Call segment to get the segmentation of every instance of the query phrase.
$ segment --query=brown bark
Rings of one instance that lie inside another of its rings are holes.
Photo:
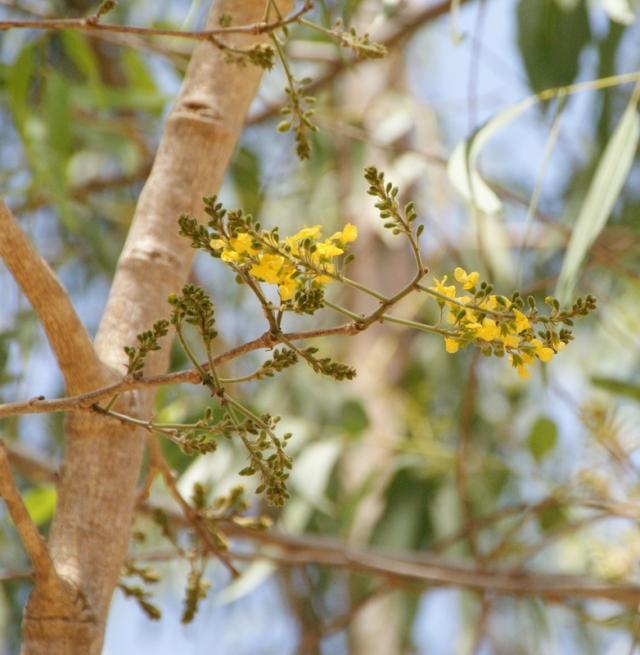
[[[0,257],[6,264],[14,279],[20,286],[29,300],[43,327],[64,378],[68,393],[76,393],[84,389],[94,387],[104,380],[104,370],[96,355],[89,336],[76,314],[65,290],[49,267],[20,228],[17,221],[1,199],[0,201]]]
[[[181,213],[200,214],[202,196],[215,192],[219,187],[261,76],[261,70],[227,63],[224,54],[209,43],[203,43],[195,50],[175,107],[169,116],[152,170],[138,202],[130,233],[120,258],[110,294],[94,347],[106,370],[123,373],[126,360],[122,347],[135,343],[135,336],[166,313],[166,297],[186,281],[194,253],[185,239],[178,237],[176,220]],[[65,457],[61,472],[58,507],[52,525],[49,542],[51,556],[58,575],[62,577],[70,591],[66,598],[53,595],[47,584],[36,584],[25,613],[23,653],[31,655],[99,654],[109,605],[126,554],[137,483],[145,442],[145,432],[127,427],[102,416],[71,414],[67,423]],[[235,24],[253,23],[263,18],[265,0],[219,0],[210,14],[208,25],[215,28],[222,13],[232,14]],[[147,416],[154,398],[151,389],[123,395],[118,407],[130,414]],[[165,350],[147,362],[147,373],[165,371],[169,353]],[[245,46],[262,37],[236,35],[227,37],[235,45]],[[88,391],[92,385],[74,384],[74,391]],[[112,381],[112,374],[103,374],[102,385]],[[289,9],[288,3],[282,3],[283,12]]]

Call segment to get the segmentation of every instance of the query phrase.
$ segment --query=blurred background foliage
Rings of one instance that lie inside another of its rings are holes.
[[[283,416],[283,430],[294,432],[293,499],[276,519],[278,529],[294,534],[316,534],[397,551],[436,552],[452,559],[533,571],[579,573],[622,582],[638,579],[640,474],[640,376],[640,168],[636,157],[609,219],[586,255],[576,291],[597,295],[600,310],[576,329],[576,342],[526,383],[505,363],[466,352],[447,356],[440,339],[385,324],[326,346],[358,369],[356,381],[337,384],[300,367],[243,388],[245,402]],[[429,2],[418,0],[318,0],[311,17],[329,28],[337,17],[390,45],[387,59],[355,64],[324,35],[294,26],[286,50],[296,74],[318,80],[316,123],[311,160],[302,163],[294,156],[293,137],[274,132],[285,79],[279,68],[266,75],[220,195],[229,207],[240,206],[285,233],[321,222],[331,232],[350,220],[360,229],[350,276],[386,293],[399,288],[412,272],[407,246],[383,233],[360,172],[374,163],[418,205],[428,266],[439,277],[460,265],[494,281],[502,294],[518,288],[540,300],[554,290],[575,221],[604,150],[632,94],[629,83],[583,92],[537,104],[503,127],[482,151],[479,169],[503,206],[494,217],[468,208],[447,179],[447,160],[454,147],[487,121],[526,96],[556,86],[640,70],[640,31],[630,3],[601,0],[469,0],[452,16],[430,17]],[[9,29],[0,40],[0,190],[26,230],[62,279],[89,329],[95,331],[133,210],[193,46],[188,40]],[[163,578],[154,597],[166,616],[158,627],[117,591],[105,647],[107,653],[153,652],[280,653],[634,653],[638,619],[623,605],[591,601],[554,603],[407,585],[315,566],[278,569],[260,560],[231,586],[217,562],[208,567],[213,589],[189,628],[178,625],[186,569],[181,563],[158,563]],[[4,270],[0,270],[0,401],[63,394],[62,381],[31,310]],[[214,294],[220,331],[220,350],[263,332],[261,311],[218,262],[198,258],[191,277]],[[28,582],[13,575],[28,565],[3,513],[0,549],[6,582],[0,593],[0,650],[15,653]],[[192,459],[166,444],[166,451],[187,496],[195,480],[205,481],[213,497],[234,486],[242,452],[225,443],[218,452]],[[190,29],[201,27],[209,4],[200,0],[125,1],[109,17],[109,22]],[[56,466],[63,447],[63,418],[36,415],[2,422],[1,439]],[[83,0],[2,0],[1,17],[84,16],[96,8]],[[197,417],[207,399],[196,387],[162,388],[157,401],[157,419],[174,422]],[[46,474],[19,477],[33,518],[45,532],[55,507],[55,487]],[[134,529],[148,533],[144,546],[133,544],[131,551],[163,545],[159,531],[142,515]],[[411,299],[401,307],[404,316],[433,321],[436,309]],[[349,290],[331,291],[356,312],[368,305]],[[233,365],[233,375],[251,371],[260,354]],[[151,498],[167,495],[156,481]],[[173,368],[187,366],[176,351]]]

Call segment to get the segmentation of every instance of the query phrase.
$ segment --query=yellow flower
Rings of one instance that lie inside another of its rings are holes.
[[[322,226],[320,225],[316,225],[311,227],[304,227],[295,234],[285,239],[285,243],[289,246],[293,255],[295,256],[299,255],[299,248],[298,243],[306,239],[315,239],[321,234]]]
[[[329,275],[318,275],[315,279],[318,283],[323,284],[327,284],[332,281],[332,277]],[[327,273],[335,273],[335,266],[330,263],[326,263],[321,265],[321,269]]]
[[[518,334],[526,330],[531,326],[528,319],[523,313],[516,309],[514,309],[515,322],[516,326],[516,331]]]
[[[552,359],[555,354],[552,349],[543,345],[538,339],[535,339],[531,342],[534,347],[536,356],[543,362],[548,362]]]
[[[441,281],[434,277],[435,284],[437,285],[433,287],[429,287],[429,289],[438,293],[446,296],[451,298],[455,298],[456,292],[455,285],[445,286],[446,281],[448,276],[445,275]]]
[[[478,305],[483,309],[491,311],[496,309],[498,303],[495,295],[491,295],[482,300],[482,302]]]
[[[464,269],[460,267],[456,267],[454,271],[454,276],[457,281],[461,284],[465,290],[469,290],[473,288],[478,283],[479,279],[479,272],[472,272],[468,274]]]
[[[259,263],[253,265],[250,271],[251,275],[268,283],[275,284],[280,283],[283,278],[281,271],[284,260],[282,256],[266,253],[260,257]]]
[[[222,239],[211,239],[209,244],[212,249],[217,250],[224,248],[226,245],[225,241]]]
[[[502,340],[505,346],[506,347],[510,347],[514,348],[518,347],[521,338],[516,335],[507,335],[502,337]]]
[[[493,319],[485,318],[482,325],[480,329],[476,331],[477,336],[481,339],[487,341],[491,341],[499,338],[501,332],[499,327]]]
[[[476,321],[477,316],[475,311],[472,309],[465,309],[465,315],[464,320],[473,322]],[[473,298],[470,296],[461,296],[456,298],[457,301],[462,304],[466,304],[473,301]]]
[[[539,349],[536,353],[539,359],[543,362],[549,362],[553,357],[555,353],[551,348],[547,347],[542,347],[544,348]]]
[[[221,255],[221,259],[226,262],[236,262],[239,260],[240,256],[237,251],[226,248],[228,249],[223,250]]]
[[[251,255],[255,254],[259,251],[252,246],[253,239],[249,233],[238,233],[235,238],[230,239],[230,246],[236,253],[241,254],[247,253]]]
[[[526,356],[523,352],[521,355],[522,363],[515,366],[519,377],[522,379],[526,379],[530,378],[530,371],[526,368],[526,364],[530,362],[532,358],[528,357],[528,361],[526,360]],[[509,356],[509,360],[512,365],[514,364],[513,356]]]
[[[288,238],[291,240],[298,242],[308,238],[313,239],[317,238],[320,234],[322,230],[322,225],[318,225],[320,224],[310,227],[304,227],[294,235]]]
[[[459,349],[459,343],[454,338],[450,338],[446,337],[444,341],[445,341],[445,348],[446,352],[451,354],[456,353]]]
[[[288,277],[285,281],[278,285],[278,289],[280,297],[283,301],[290,300],[295,294],[297,284],[295,279]]]
[[[344,251],[340,248],[334,245],[329,239],[325,241],[317,244],[315,254],[322,258],[330,258],[335,257],[341,255]]]
[[[520,358],[521,358],[524,364],[529,364],[533,362],[533,357],[527,353],[525,352],[521,352],[520,354]]]
[[[344,243],[348,243],[356,240],[358,235],[358,231],[356,226],[350,223],[347,223],[341,232],[337,232],[333,234],[329,239],[334,240]]]

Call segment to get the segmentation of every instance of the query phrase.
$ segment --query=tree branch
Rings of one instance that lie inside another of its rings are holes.
[[[105,383],[105,371],[98,359],[88,334],[76,313],[66,292],[53,272],[37,252],[27,237],[20,228],[14,216],[0,198],[0,256],[29,300],[43,327],[65,380],[67,390],[71,393],[83,391]]]
[[[115,394],[141,389],[151,389],[159,386],[183,383],[200,384],[202,379],[196,368],[186,370],[146,377],[124,377],[120,381],[83,393],[67,397],[47,400],[42,395],[26,401],[12,403],[0,404],[0,418],[18,415],[88,409],[94,404]],[[256,350],[271,348],[281,342],[281,338],[273,335],[267,332],[258,338],[235,347],[215,357],[212,363],[216,366]],[[345,324],[331,328],[320,328],[306,331],[283,333],[282,338],[295,341],[326,336],[347,335],[359,333],[354,324]],[[208,363],[202,363],[201,367],[206,371],[209,367]]]
[[[263,71],[253,66],[240,67],[210,42],[202,41],[194,51],[178,99],[167,120],[153,167],[138,202],[128,237],[121,255],[94,347],[100,359],[115,370],[126,371],[127,357],[122,348],[135,342],[137,334],[148,328],[148,324],[165,313],[167,295],[181,288],[187,280],[194,252],[186,240],[178,235],[177,218],[184,213],[203,217],[201,198],[218,190],[244,123],[246,112],[256,92]],[[66,427],[66,448],[58,494],[58,504],[49,536],[50,551],[57,570],[78,588],[95,618],[89,626],[83,614],[61,611],[60,635],[54,640],[48,638],[37,586],[25,614],[25,649],[32,655],[66,655],[65,645],[81,631],[86,644],[81,653],[97,655],[101,652],[105,622],[110,602],[126,554],[146,436],[145,430],[121,424],[108,417],[84,412],[70,412]],[[218,29],[222,14],[231,14],[236,25],[250,25],[263,20],[265,0],[216,0],[209,16],[207,29]],[[153,400],[152,388],[120,395],[116,408],[131,416],[148,416]],[[267,38],[244,33],[227,35],[225,44],[241,50]],[[168,362],[167,348],[146,359],[149,375],[163,374]],[[283,11],[290,10],[289,2],[282,2]],[[49,602],[48,611],[59,610]],[[87,388],[103,386],[104,380]]]
[[[46,545],[44,539],[31,519],[17,487],[10,468],[8,456],[3,443],[0,440],[0,495],[4,500],[9,513],[23,545],[32,563],[34,576],[37,581],[47,582],[53,577],[57,577],[53,563]]]
[[[39,484],[56,484],[59,478],[56,468],[50,463],[42,459],[15,443],[4,445],[9,462],[13,468],[30,481]]]
[[[373,36],[374,40],[389,49],[396,46],[413,35],[417,30],[426,24],[448,13],[451,8],[452,0],[442,0],[434,4],[426,7],[411,15],[404,17],[397,29],[383,37]],[[322,74],[314,77],[312,82],[305,86],[305,92],[310,94],[322,88],[344,72],[363,62],[369,60],[353,57],[342,57],[333,62]],[[247,122],[251,125],[263,122],[278,115],[282,106],[288,101],[285,97],[280,100],[272,103],[263,109],[250,115]],[[470,0],[461,0],[462,5]]]
[[[384,577],[399,582],[464,588],[517,597],[538,597],[551,602],[569,599],[601,599],[636,607],[640,601],[640,585],[601,582],[584,576],[506,571],[496,567],[481,569],[447,562],[444,558],[430,554],[395,553],[363,547],[356,547],[330,539],[312,535],[292,536],[273,530],[257,530],[241,526],[231,521],[219,521],[219,528],[228,536],[261,544],[266,547],[251,553],[236,551],[230,553],[233,559],[267,559],[285,566],[316,565],[342,569]],[[162,510],[174,524],[187,525],[186,519],[176,510]],[[160,557],[153,553],[150,558],[157,561]],[[145,560],[145,554],[135,558]]]
[[[271,33],[285,26],[295,22],[312,9],[312,2],[306,1],[301,8],[289,16],[270,22],[261,21],[229,27],[219,27],[198,31],[140,27],[136,26],[111,24],[98,22],[94,16],[83,18],[41,18],[28,20],[12,19],[0,21],[0,31],[6,31],[14,29],[33,29],[51,31],[70,30],[93,33],[131,34],[148,37],[170,37],[201,41],[207,41],[223,47],[225,44],[215,37],[230,35],[251,35],[256,36]]]

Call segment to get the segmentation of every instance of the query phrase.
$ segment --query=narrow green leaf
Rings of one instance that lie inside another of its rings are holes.
[[[361,434],[369,425],[369,418],[363,406],[358,400],[352,399],[348,399],[343,404],[339,411],[338,420],[340,426],[350,437],[355,437]]]
[[[640,99],[640,85],[637,85],[624,113],[609,141],[601,157],[592,181],[576,221],[563,263],[555,294],[562,303],[566,303],[572,294],[584,259],[589,249],[604,227],[618,198],[632,166],[640,137],[640,119],[638,115],[637,106]]]
[[[472,133],[470,137],[456,146],[449,159],[447,170],[448,176],[455,189],[473,206],[486,214],[497,214],[501,208],[501,202],[497,196],[481,177],[477,165],[480,152],[495,135],[509,123],[529,108],[557,97],[587,91],[601,90],[631,82],[638,82],[639,76],[636,72],[606,77],[561,87],[550,88],[528,97],[493,116]]]
[[[640,402],[640,383],[622,380],[614,378],[595,376],[591,380],[594,385],[617,395],[628,397]]]
[[[517,8],[518,44],[531,89],[536,93],[548,88],[570,84],[575,79],[579,69],[580,56],[584,48],[592,40],[587,7],[585,2],[561,3],[556,0],[520,0]]]
[[[105,95],[105,89],[102,83],[100,71],[94,52],[90,47],[85,36],[73,31],[62,31],[60,35],[64,50],[67,55],[73,62],[81,73],[85,76],[92,93],[94,103],[101,107],[105,105],[106,100]]]
[[[140,90],[156,93],[157,87],[153,77],[149,71],[147,64],[142,56],[136,50],[130,49],[124,49],[122,52],[122,63],[124,73],[130,86]]]
[[[47,128],[47,139],[49,148],[55,160],[55,164],[61,167],[60,173],[64,172],[66,161],[71,149],[71,127],[72,123],[70,111],[70,106],[67,81],[55,70],[50,70],[47,75],[44,102],[44,116]]]
[[[458,144],[455,148],[449,160],[447,172],[452,185],[463,197],[480,211],[487,214],[496,214],[501,210],[502,204],[498,197],[482,178],[477,167],[479,154],[482,149],[500,130],[530,107],[540,102],[538,96],[531,96],[516,104],[509,107],[487,121],[474,132],[467,140]]]
[[[6,87],[9,105],[18,128],[21,133],[28,114],[28,94],[35,68],[35,44],[30,42],[25,45],[18,55],[13,65],[9,66],[6,79]]]
[[[57,500],[57,491],[54,485],[29,488],[23,495],[23,500],[30,516],[34,523],[39,526],[44,524],[52,519]]]
[[[260,211],[264,197],[264,191],[261,186],[261,178],[260,161],[257,155],[251,150],[245,147],[241,147],[235,155],[232,161],[230,169],[231,177],[235,193],[237,194],[240,204],[247,212],[256,216]]]
[[[557,428],[555,423],[551,420],[545,417],[540,417],[534,423],[527,440],[527,447],[537,462],[541,461],[555,448],[557,441]]]

